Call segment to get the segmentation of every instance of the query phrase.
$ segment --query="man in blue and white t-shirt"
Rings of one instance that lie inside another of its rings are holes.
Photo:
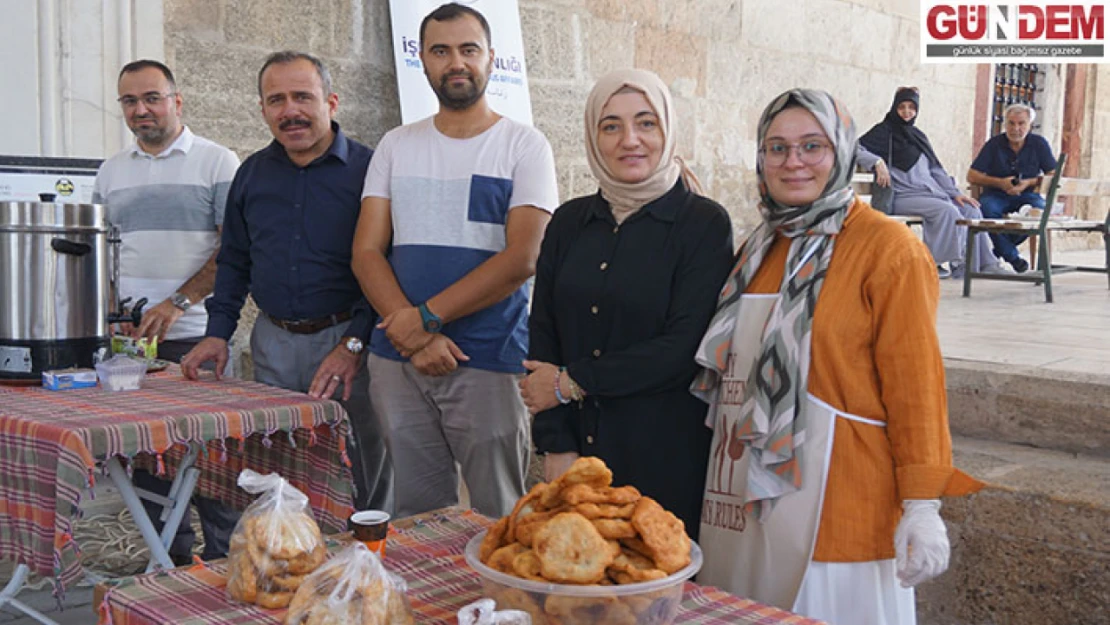
[[[537,129],[500,116],[489,108],[484,94],[493,62],[488,24],[478,11],[452,2],[435,10],[421,23],[421,61],[441,104],[437,115],[390,131],[382,138],[368,168],[352,263],[368,300],[384,318],[371,337],[369,361],[373,409],[388,423],[388,441],[395,468],[397,515],[404,516],[457,503],[459,463],[474,507],[487,515],[506,515],[523,492],[529,451],[527,411],[517,389],[527,351],[528,293],[543,232],[558,202],[553,157],[549,143]]]

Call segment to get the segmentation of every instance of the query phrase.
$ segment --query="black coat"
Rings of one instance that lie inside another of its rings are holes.
[[[704,424],[707,406],[687,391],[698,369],[692,358],[715,310],[719,291],[731,267],[733,256],[730,219],[724,209],[712,200],[689,193],[680,180],[672,190],[617,226],[606,201],[599,194],[577,198],[558,208],[546,231],[538,262],[530,325],[530,358],[568,367],[568,373],[588,394],[581,406],[573,402],[535,415],[532,437],[539,453],[572,451],[602,458],[613,471],[615,485],[632,484],[682,518],[691,537],[697,535],[711,432]]]

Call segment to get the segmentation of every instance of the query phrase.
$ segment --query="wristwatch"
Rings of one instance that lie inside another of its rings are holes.
[[[439,333],[442,329],[442,319],[437,315],[429,310],[426,303],[422,303],[418,307],[422,320],[424,330],[429,333]]]
[[[169,299],[172,305],[184,312],[188,310],[193,304],[191,300],[187,296],[180,292],[175,292]]]
[[[364,347],[363,341],[357,337],[343,337],[343,346],[351,353],[357,355],[363,351]]]

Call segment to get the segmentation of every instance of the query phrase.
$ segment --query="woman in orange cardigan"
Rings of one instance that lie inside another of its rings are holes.
[[[934,324],[940,286],[929,251],[909,230],[856,199],[849,184],[855,164],[856,136],[853,121],[841,103],[822,91],[795,89],[778,96],[765,110],[758,129],[761,226],[744,243],[697,356],[703,368],[693,391],[711,404],[708,422],[714,430],[701,527],[701,541],[706,560],[699,581],[839,625],[901,625],[915,623],[913,586],[945,571],[950,551],[938,497],[974,492],[981,485],[952,467],[943,366]]]

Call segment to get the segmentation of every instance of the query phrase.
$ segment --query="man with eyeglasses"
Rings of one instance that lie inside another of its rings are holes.
[[[182,122],[183,100],[170,69],[156,60],[138,60],[123,66],[118,78],[118,98],[125,122],[136,138],[135,143],[102,163],[94,187],[93,202],[107,204],[109,220],[121,230],[120,296],[151,301],[138,327],[125,327],[134,337],[159,337],[158,356],[176,362],[203,338],[208,316],[202,302],[214,290],[217,255],[228,189],[239,164],[237,156],[227,148],[193,134]],[[217,501],[197,496],[193,500],[199,511],[204,538],[204,559],[226,556],[230,536],[239,514]],[[195,538],[187,513],[169,550],[172,560],[178,564],[188,563]],[[167,496],[171,484],[137,468],[133,474],[136,486]],[[160,531],[160,506],[143,500]]]
[[[1024,104],[1011,104],[1004,112],[1004,132],[992,138],[985,143],[969,169],[967,179],[969,183],[982,186],[984,190],[979,199],[982,213],[986,218],[999,218],[1018,211],[1025,205],[1045,209],[1045,199],[1036,191],[1045,176],[1053,176],[1056,164],[1051,147],[1042,136],[1031,133],[1036,111]],[[1018,235],[990,233],[995,254],[1010,264],[1019,274],[1029,269],[1029,263],[1020,256],[1017,247],[1027,237]]]

